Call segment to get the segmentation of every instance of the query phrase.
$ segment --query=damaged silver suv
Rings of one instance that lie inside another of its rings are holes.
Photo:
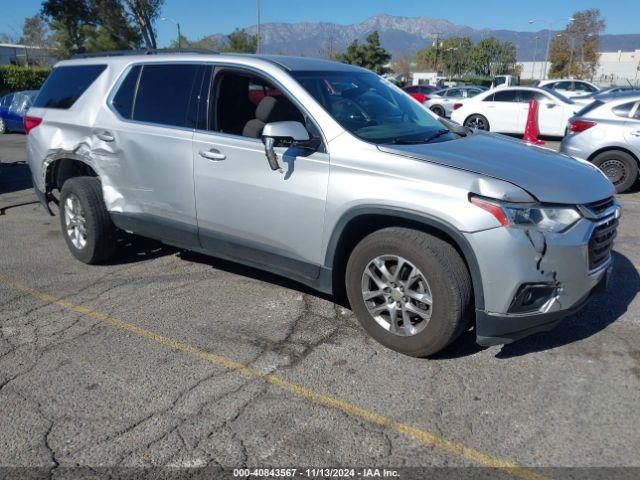
[[[117,54],[60,61],[50,75],[26,118],[28,159],[36,192],[46,208],[58,203],[63,235],[74,257],[89,264],[108,261],[115,253],[114,232],[119,229],[283,275],[321,291],[346,296],[363,327],[383,345],[411,356],[426,356],[439,351],[472,326],[481,345],[503,344],[549,328],[584,304],[588,297],[606,283],[612,262],[611,251],[620,212],[612,184],[595,166],[515,140],[463,127],[437,117],[393,85],[362,68],[316,59],[273,56],[157,53],[153,55]]]

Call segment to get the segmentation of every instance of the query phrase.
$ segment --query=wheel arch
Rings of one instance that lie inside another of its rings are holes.
[[[636,162],[640,169],[640,160],[639,156],[629,149],[621,146],[615,145],[610,145],[602,147],[595,151],[588,157],[588,161],[592,162],[597,156],[603,153],[610,151],[620,151],[629,154]]]
[[[61,190],[62,186],[66,180],[80,176],[100,177],[91,162],[84,157],[70,152],[66,152],[47,158],[43,165],[43,172],[45,192],[45,196],[47,203],[52,201],[57,204],[57,199],[52,194],[52,190]]]
[[[341,296],[344,291],[344,280],[347,260],[350,254],[360,240],[371,233],[381,229],[394,226],[413,228],[438,237],[448,242],[458,251],[465,263],[469,272],[473,287],[475,307],[478,311],[484,309],[484,297],[482,280],[479,265],[474,252],[464,235],[454,226],[445,221],[423,213],[393,207],[371,206],[363,206],[353,208],[345,213],[336,224],[328,241],[325,259],[325,267],[332,270],[332,284],[334,293]]]

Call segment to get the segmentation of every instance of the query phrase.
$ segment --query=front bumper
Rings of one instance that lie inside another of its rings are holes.
[[[574,305],[567,309],[546,313],[527,315],[511,315],[489,314],[483,311],[478,311],[476,317],[476,342],[482,346],[490,346],[507,344],[536,333],[552,330],[566,317],[577,312],[586,305],[593,294],[606,291],[613,268],[610,266],[598,276],[597,284],[581,299]]]
[[[589,247],[593,236],[597,238],[605,223],[619,217],[619,208],[615,205],[599,218],[583,218],[566,232],[559,234],[512,228],[495,228],[465,235],[474,250],[482,280],[483,299],[477,304],[476,317],[476,331],[478,344],[491,345],[508,343],[534,333],[552,329],[565,317],[580,309],[594,292],[604,289],[611,273],[612,258],[611,253],[596,265],[591,262],[596,257]],[[545,293],[540,302],[520,303],[523,293],[530,286],[542,286]]]

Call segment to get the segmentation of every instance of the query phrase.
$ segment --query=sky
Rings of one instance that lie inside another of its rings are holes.
[[[261,23],[276,22],[323,21],[344,24],[358,23],[373,15],[381,13],[410,17],[425,16],[449,20],[453,23],[479,29],[483,28],[531,31],[543,29],[542,24],[529,25],[528,20],[534,18],[555,21],[561,29],[574,11],[590,8],[599,8],[607,24],[606,33],[640,33],[640,0],[457,0],[450,2],[426,0],[261,0]],[[212,33],[229,33],[235,28],[256,24],[256,0],[165,0],[163,14],[180,22],[183,33],[190,39],[197,39]],[[24,19],[36,13],[41,5],[41,0],[0,0],[0,32],[19,37]],[[159,21],[157,27],[160,45],[167,45],[176,35],[176,26],[168,21]]]

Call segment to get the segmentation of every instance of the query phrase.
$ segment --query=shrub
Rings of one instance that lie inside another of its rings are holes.
[[[31,67],[8,65],[0,65],[0,95],[9,92],[25,90],[35,90],[39,89],[48,75],[51,69],[47,67]]]

